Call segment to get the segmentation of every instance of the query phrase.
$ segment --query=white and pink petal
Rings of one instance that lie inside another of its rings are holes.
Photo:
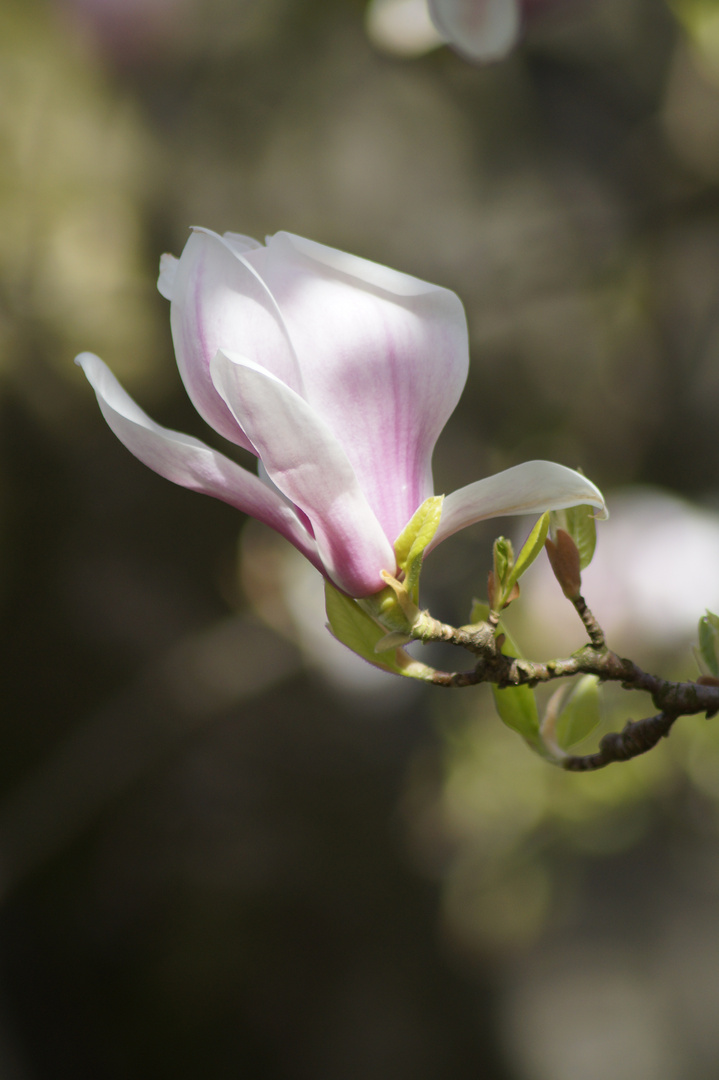
[[[322,565],[314,539],[301,522],[292,506],[258,477],[195,438],[165,428],[152,421],[127,393],[104,363],[94,354],[82,353],[76,359],[95,391],[103,416],[119,440],[142,462],[161,476],[183,487],[212,496],[265,523],[286,537],[311,562],[322,571]]]
[[[597,487],[580,473],[559,464],[541,460],[535,460],[518,465],[459,489],[445,498],[439,526],[427,552],[456,532],[476,522],[496,517],[529,514],[541,514],[548,510],[558,510],[580,505],[590,505],[597,508],[599,517],[607,517],[607,512],[603,496]]]
[[[210,365],[214,384],[231,411],[240,418],[259,455],[271,481],[309,519],[325,571],[332,581],[351,596],[360,597],[370,595],[383,587],[381,570],[395,570],[395,558],[392,546],[375,514],[341,445],[325,422],[302,397],[276,377],[245,357],[219,352]]]
[[[432,493],[431,455],[438,436],[461,396],[468,370],[468,337],[463,307],[455,293],[367,261],[284,232],[272,237],[263,253],[248,253],[279,305],[302,370],[303,394],[343,446],[359,482],[387,535],[396,537],[416,508]]]
[[[300,377],[296,359],[277,305],[262,280],[245,258],[245,253],[253,251],[247,238],[224,239],[206,229],[194,229],[171,278],[171,325],[179,371],[191,400],[204,419],[220,434],[249,450],[254,449],[241,425],[229,412],[213,386],[209,371],[210,362],[219,348],[240,352],[253,358],[296,389],[300,389]]]

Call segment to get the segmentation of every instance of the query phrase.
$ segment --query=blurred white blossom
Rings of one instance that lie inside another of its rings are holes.
[[[660,490],[635,488],[611,496],[612,515],[599,531],[597,549],[591,565],[583,572],[583,594],[604,628],[611,648],[638,656],[641,649],[662,650],[688,645],[696,637],[698,620],[707,608],[719,608],[719,514],[692,504]],[[580,644],[582,629],[573,610],[565,600],[548,566],[540,559],[523,582],[523,632],[540,642],[542,650],[569,652]]]

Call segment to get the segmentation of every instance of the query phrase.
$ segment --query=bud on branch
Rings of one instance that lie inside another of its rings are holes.
[[[556,542],[548,537],[544,543],[552,570],[565,596],[574,602],[581,594],[581,582],[580,553],[572,537],[564,529],[558,529],[556,535]]]

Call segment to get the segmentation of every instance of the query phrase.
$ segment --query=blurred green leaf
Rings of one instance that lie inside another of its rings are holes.
[[[501,689],[491,685],[495,706],[498,714],[505,725],[522,736],[532,748],[543,756],[548,756],[541,740],[539,717],[534,691],[529,686],[509,687]],[[521,653],[516,643],[504,626],[500,622],[497,632],[504,636],[502,654],[514,657],[521,657]],[[490,612],[489,605],[479,600],[474,600],[470,618],[472,623],[486,621]]]
[[[600,722],[599,681],[595,675],[587,675],[579,679],[569,696],[556,721],[556,741],[563,750],[567,750],[587,737]]]
[[[717,645],[719,641],[719,617],[713,613],[707,610],[706,614],[700,618],[698,627],[699,645],[699,653],[710,674],[719,678],[719,659],[717,655]]]
[[[539,749],[539,716],[534,692],[529,686],[514,686],[500,689],[493,685],[492,690],[496,709],[503,723],[508,727],[524,737],[527,742],[535,749]]]
[[[538,710],[534,691],[528,686],[507,687],[501,690],[492,684],[492,691],[496,709],[504,724],[524,737],[534,749],[540,749],[541,743],[539,732],[540,727]],[[501,653],[513,657],[520,657],[521,653],[517,645],[505,628],[500,626],[498,630],[505,636]]]

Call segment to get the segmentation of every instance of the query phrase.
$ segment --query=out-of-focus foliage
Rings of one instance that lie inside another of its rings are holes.
[[[556,735],[559,745],[564,749],[572,748],[589,736],[601,721],[598,678],[592,675],[586,675],[577,680],[570,693],[561,700],[561,708],[557,716]]]
[[[698,658],[700,662],[706,669],[709,675],[719,678],[719,657],[717,653],[717,641],[719,637],[719,617],[712,612],[708,611],[705,615],[700,618],[698,630]]]
[[[114,355],[129,375],[146,374],[156,360],[161,341],[154,318],[155,297],[149,289],[141,204],[147,199],[152,149],[131,98],[113,91],[105,74],[81,41],[63,35],[50,10],[11,0],[0,11],[0,232],[0,370],[29,392],[41,396],[42,388],[28,389],[23,372],[27,364],[34,365],[45,342],[53,342],[46,355],[62,375],[69,376],[66,358],[81,336],[100,351]]]

